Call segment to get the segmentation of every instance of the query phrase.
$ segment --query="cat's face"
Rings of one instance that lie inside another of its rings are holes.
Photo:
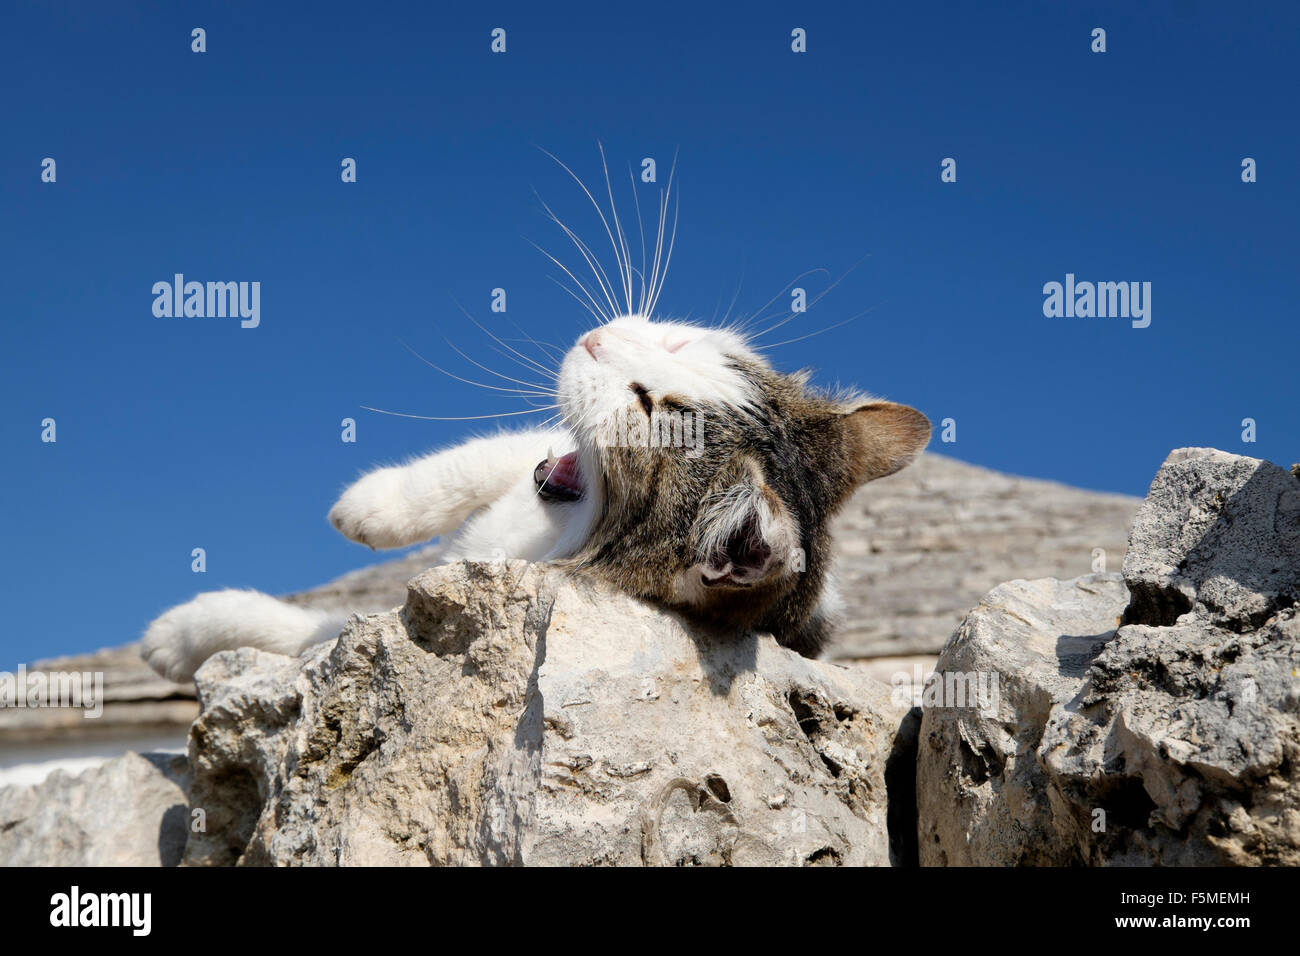
[[[891,403],[828,397],[807,387],[805,376],[779,374],[734,332],[624,315],[583,336],[566,355],[558,379],[558,399],[567,425],[576,438],[582,494],[593,499],[595,518],[588,544],[577,560],[596,567],[627,591],[743,626],[779,627],[781,617],[806,618],[821,589],[829,554],[827,521],[858,484],[903,468],[929,441],[929,423],[918,411]]]
[[[678,401],[695,405],[741,406],[751,400],[751,383],[736,365],[737,359],[755,365],[765,365],[740,336],[726,330],[703,328],[679,322],[652,321],[642,316],[621,316],[582,336],[566,357],[558,379],[560,403],[570,428],[589,431],[594,438],[596,425],[633,406],[644,406],[647,396],[655,403]]]

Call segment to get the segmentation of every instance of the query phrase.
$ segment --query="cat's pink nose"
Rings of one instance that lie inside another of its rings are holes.
[[[597,359],[595,348],[600,342],[600,330],[594,330],[581,338],[581,343],[591,356],[593,360]]]

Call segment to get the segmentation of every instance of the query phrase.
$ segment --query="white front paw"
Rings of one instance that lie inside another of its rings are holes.
[[[367,475],[349,487],[329,512],[329,521],[346,537],[375,549],[400,547],[420,539],[411,537],[410,522],[404,519],[406,510],[403,492],[403,476],[399,468],[384,468]]]

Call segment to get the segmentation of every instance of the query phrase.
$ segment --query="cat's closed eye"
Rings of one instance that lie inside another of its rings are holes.
[[[648,416],[652,414],[653,408],[653,400],[648,391],[644,386],[637,382],[631,382],[629,387],[636,395],[641,406]]]

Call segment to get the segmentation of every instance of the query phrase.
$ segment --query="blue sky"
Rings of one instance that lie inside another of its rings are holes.
[[[543,146],[594,182],[603,142],[630,204],[626,165],[654,156],[662,178],[679,150],[680,225],[660,311],[708,319],[737,292],[736,312],[754,312],[806,269],[810,295],[860,261],[814,308],[780,330],[777,341],[860,318],[772,353],[781,367],[813,366],[821,383],[849,383],[957,422],[957,441],[934,449],[981,466],[1140,495],[1169,448],[1199,443],[1288,463],[1300,459],[1297,359],[1297,137],[1294,105],[1300,24],[1296,4],[921,4],[743,4],[743,13],[692,5],[117,3],[17,3],[0,12],[4,137],[0,141],[4,545],[0,561],[6,608],[0,664],[129,641],[160,611],[200,590],[241,585],[284,594],[383,558],[340,538],[323,517],[339,491],[363,469],[457,440],[476,426],[378,415],[360,406],[442,417],[513,411],[517,402],[443,377],[405,351],[401,341],[470,379],[484,375],[446,349],[442,336],[507,375],[515,372],[456,308],[457,301],[493,332],[568,345],[586,327],[585,314],[550,278],[558,273],[527,240],[574,260],[532,189],[594,244],[599,223]],[[152,285],[179,272],[194,280],[261,282],[261,322],[154,317]],[[1153,321],[1044,317],[1042,286],[1069,273],[1081,280],[1151,282]],[[507,289],[507,315],[489,311],[492,288]],[[507,29],[507,53],[489,52],[492,28]],[[339,441],[344,416],[358,420],[357,443]],[[340,182],[342,158],[357,159],[357,183]],[[191,53],[191,28],[207,30],[207,53]],[[1258,183],[1241,182],[1242,158],[1257,159]],[[1092,28],[1107,29],[1107,52],[1090,52]],[[790,51],[792,28],[806,29],[808,53]],[[207,573],[191,573],[192,548],[206,549]],[[944,157],[957,160],[957,182],[939,181]],[[43,158],[56,159],[57,182],[40,182]],[[41,442],[42,419],[56,419],[57,443]],[[1244,417],[1257,421],[1257,443],[1241,442]],[[658,187],[636,187],[648,207]]]

